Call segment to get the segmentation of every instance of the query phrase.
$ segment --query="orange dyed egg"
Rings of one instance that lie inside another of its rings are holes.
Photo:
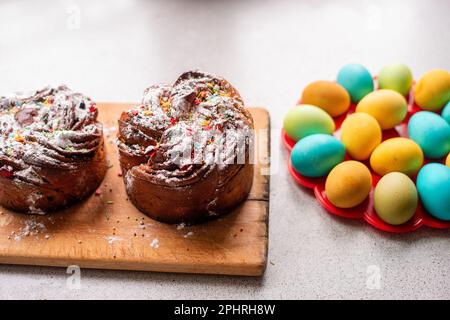
[[[327,81],[315,81],[307,86],[304,90],[302,96],[302,103],[309,104],[319,107],[324,110],[333,117],[338,116],[344,113],[349,109],[350,105],[350,97],[347,91],[339,84],[335,82]]]
[[[337,207],[342,208],[350,208],[358,205],[364,201],[370,193],[372,186],[372,177],[368,168],[360,162],[351,160],[352,161],[346,161],[339,164],[332,169],[327,178],[325,188],[326,196],[331,203]]]

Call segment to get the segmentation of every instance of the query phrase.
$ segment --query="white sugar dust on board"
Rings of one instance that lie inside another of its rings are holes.
[[[25,237],[33,237],[37,239],[39,239],[39,235],[44,234],[47,229],[44,223],[40,222],[38,222],[34,219],[30,219],[25,221],[24,226],[17,231],[12,231],[9,237],[7,238],[12,239],[16,241],[20,241]],[[49,239],[50,238],[49,234],[45,235],[45,239]]]

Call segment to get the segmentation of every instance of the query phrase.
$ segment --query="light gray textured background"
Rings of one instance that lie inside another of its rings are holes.
[[[400,61],[409,65],[417,77],[429,69],[438,67],[450,70],[450,1],[210,1],[195,0],[189,1],[47,1],[1,0],[0,5],[0,92],[38,88],[45,84],[65,83],[99,101],[137,101],[145,87],[156,82],[171,82],[184,70],[199,68],[225,76],[238,88],[249,106],[264,106],[270,110],[273,127],[279,129],[285,112],[296,102],[304,86],[316,79],[333,79],[341,66],[348,62],[361,62],[375,74],[385,63]],[[393,235],[380,232],[361,222],[338,219],[327,214],[308,193],[300,189],[288,175],[285,166],[286,155],[276,135],[273,142],[274,173],[271,179],[270,246],[268,270],[262,279],[246,278],[87,270],[82,270],[82,289],[70,291],[66,286],[67,275],[63,269],[42,267],[0,266],[0,298],[29,298],[34,299],[79,298],[155,299],[254,298],[450,298],[450,232],[425,229],[406,235]],[[370,289],[370,274],[380,269],[380,289]]]

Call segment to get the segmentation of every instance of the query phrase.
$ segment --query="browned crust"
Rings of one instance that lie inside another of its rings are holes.
[[[103,142],[92,158],[80,160],[72,164],[73,169],[67,170],[59,168],[54,168],[34,167],[35,171],[46,180],[45,184],[39,185],[17,179],[13,179],[0,176],[0,204],[6,208],[18,212],[33,214],[43,214],[61,209],[69,205],[77,202],[85,198],[94,192],[98,187],[102,181],[107,171],[107,163]]]
[[[217,171],[213,171],[202,179],[195,183],[187,186],[179,187],[168,187],[150,183],[142,177],[142,173],[135,169],[130,170],[124,178],[128,195],[133,204],[140,210],[153,219],[168,223],[194,223],[209,220],[225,214],[245,200],[252,186],[253,178],[253,165],[248,164],[241,167],[239,171],[224,184],[220,187],[216,189],[219,177]]]
[[[130,200],[138,209],[153,219],[168,223],[195,223],[218,217],[229,212],[247,198],[253,183],[254,165],[250,163],[249,147],[245,148],[245,164],[226,164],[220,168],[216,165],[194,165],[186,172],[180,172],[180,179],[172,182],[158,183],[153,175],[158,171],[153,165],[153,160],[164,157],[159,149],[154,159],[142,154],[131,151],[126,144],[137,145],[143,148],[157,144],[157,138],[161,136],[161,132],[154,132],[146,128],[141,128],[133,124],[133,116],[128,112],[124,112],[119,121],[119,140],[127,143],[119,143],[119,158],[126,190]],[[235,107],[243,116],[253,130],[253,120],[251,115],[243,106],[242,100],[237,90],[226,82],[229,86],[228,92],[235,98]],[[200,78],[211,76],[201,72],[188,72],[179,77],[174,86],[180,85],[184,80]],[[131,137],[123,132],[133,132]],[[253,141],[253,136],[248,138]],[[157,85],[150,88],[158,88]]]

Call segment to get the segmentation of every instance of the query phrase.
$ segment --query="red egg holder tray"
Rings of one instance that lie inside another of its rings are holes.
[[[372,189],[367,199],[361,204],[353,208],[347,209],[342,209],[335,206],[327,199],[325,191],[325,185],[326,177],[316,178],[309,178],[298,173],[292,166],[289,155],[288,160],[288,170],[298,184],[302,186],[313,190],[317,201],[330,213],[337,216],[350,219],[362,219],[374,227],[381,230],[394,233],[404,233],[414,231],[423,226],[439,229],[450,229],[450,221],[442,221],[431,216],[421,205],[420,200],[415,214],[411,220],[404,224],[395,226],[388,224],[381,220],[375,211],[373,201],[373,196],[374,188],[380,179],[382,177],[373,171],[368,160],[363,162],[370,170],[373,178]],[[408,98],[408,112],[407,116],[403,122],[395,128],[390,130],[383,130],[382,141],[396,137],[408,137],[407,128],[408,122],[411,116],[415,113],[422,110],[414,102],[412,90]],[[352,104],[347,113],[343,115],[333,118],[336,125],[334,136],[340,138],[340,127],[345,118],[355,111],[356,105]],[[287,136],[283,128],[282,133],[282,141],[290,153],[296,142]],[[352,158],[346,153],[345,160],[352,160]],[[424,164],[431,162],[437,162],[425,159]],[[416,176],[412,179],[416,182]]]

